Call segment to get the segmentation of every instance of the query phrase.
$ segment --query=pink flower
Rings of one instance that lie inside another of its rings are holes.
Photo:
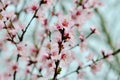
[[[80,37],[81,42],[84,42],[85,39],[83,34],[80,34],[79,39]]]
[[[67,58],[67,55],[63,53],[61,56],[61,59],[64,60]]]
[[[2,22],[0,19],[0,30],[2,30],[4,26],[3,20]]]
[[[37,6],[35,5],[34,5],[30,8],[34,11],[37,10]]]
[[[65,16],[64,17],[62,13],[58,15],[58,22],[55,24],[60,24],[58,25],[62,28],[66,28],[66,29],[71,27],[72,26],[71,22],[72,23],[69,15]]]
[[[82,51],[86,51],[87,49],[87,42],[85,41],[83,42],[82,42],[79,44],[81,52]]]
[[[11,20],[15,20],[16,16],[15,11],[2,11],[2,13],[4,20],[9,20],[7,19]]]
[[[112,55],[113,51],[111,51],[111,50],[106,53],[103,49],[101,52],[102,52],[102,56],[106,59],[111,62],[112,61],[114,60],[114,56]]]
[[[55,25],[58,30],[62,28],[60,24],[56,23],[56,25]]]
[[[0,79],[3,80],[12,80],[12,74],[11,74],[8,72],[4,72],[0,73]]]
[[[32,80],[38,80],[39,78],[37,74],[32,74],[31,79]]]
[[[37,10],[39,6],[39,4],[38,3],[34,1],[35,2],[29,3],[30,4],[25,7],[25,11],[30,12],[28,11],[33,11],[33,12]]]
[[[30,69],[28,68],[25,69],[25,74],[30,74]]]
[[[91,27],[90,29],[92,33],[96,33],[96,28],[95,27]]]
[[[26,43],[22,42],[18,44],[17,45],[17,51],[14,52],[15,54],[17,52],[17,54],[21,54],[20,55],[25,57],[26,56],[30,56],[31,51],[30,53],[31,46],[30,48],[30,43]],[[27,52],[27,53],[26,54],[26,52]]]
[[[83,65],[83,61],[82,63],[79,59],[78,62],[78,66],[82,67]]]
[[[52,4],[53,6],[56,1],[54,0],[43,0],[45,4],[42,6],[47,9],[48,9],[52,7]]]
[[[81,11],[77,11],[76,13],[76,17],[77,16],[81,15]]]
[[[60,65],[63,67],[64,66],[65,67],[69,66],[69,65],[75,58],[75,56],[73,55],[74,54],[68,51],[63,51],[60,55],[60,61],[61,61]]]
[[[95,73],[100,71],[102,67],[102,61],[98,61],[97,63],[94,63],[90,65],[91,70],[95,75]]]
[[[89,53],[88,57],[87,55],[86,58],[88,61],[93,60],[94,56],[94,54],[93,53]]]
[[[55,61],[60,59],[59,54],[58,56],[58,52],[53,51],[51,54],[52,61],[53,59]]]
[[[96,34],[99,35],[100,33],[98,29],[94,26],[91,26],[90,28],[91,32]]]
[[[42,61],[47,61],[49,58],[50,57],[49,54],[45,54],[43,55],[42,56]]]
[[[69,24],[67,20],[65,18],[62,23],[62,24],[64,27],[68,27],[68,23]]]
[[[13,71],[16,71],[18,69],[18,65],[17,64],[13,64],[11,68],[12,68]]]
[[[81,71],[79,71],[77,75],[77,79],[82,79],[84,77],[85,73]]]

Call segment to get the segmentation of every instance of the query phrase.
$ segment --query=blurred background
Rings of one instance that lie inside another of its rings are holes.
[[[120,8],[120,0],[100,0],[102,4],[101,6],[96,6],[98,7],[93,10],[94,12],[94,13],[90,19],[85,22],[82,26],[82,32],[86,35],[88,35],[90,32],[90,27],[92,26],[96,27],[97,31],[98,32],[94,35],[90,36],[87,40],[87,46],[88,51],[84,51],[82,52],[79,47],[76,47],[72,50],[77,54],[75,55],[79,56],[80,61],[84,62],[85,65],[89,64],[89,62],[87,62],[85,56],[89,54],[88,53],[92,52],[95,56],[95,60],[100,58],[102,57],[102,53],[100,52],[104,51],[107,55],[108,54],[115,51],[120,48]],[[81,70],[85,72],[84,77],[85,78],[79,80],[120,80],[120,54],[118,53],[117,55],[113,56],[112,55],[112,60],[105,59],[103,60],[103,64],[101,70],[95,74],[92,74],[89,67],[87,67]],[[34,41],[33,37],[34,37],[35,30],[41,31],[39,34],[45,33],[41,30],[45,30],[41,27],[39,28],[38,26],[42,26],[37,20],[33,20],[29,28],[27,34],[26,32],[24,42],[26,42],[29,44]],[[58,2],[56,1],[55,7],[56,12],[62,11],[66,16],[72,7],[72,0],[58,0]],[[28,4],[33,0],[20,0],[20,3],[14,3],[18,5],[10,5],[7,9],[8,11],[12,11],[13,10],[17,12],[18,12],[27,4]],[[11,55],[13,55],[14,46],[9,43],[6,43],[8,49],[4,52],[3,53],[0,48],[0,55],[1,60],[5,59],[7,57],[11,57]],[[29,13],[21,12],[19,19],[21,23],[24,23],[24,25],[27,25],[30,19],[33,15],[33,13]],[[76,69],[77,65],[77,64],[73,62],[68,68],[63,71],[61,76],[58,77],[60,77]],[[76,73],[73,73],[68,76],[68,80],[77,80],[77,76]],[[56,18],[52,19],[51,20],[50,26],[51,26],[55,25],[52,23],[55,22]],[[1,40],[4,36],[4,31],[0,31],[0,34]],[[49,10],[46,10],[45,16],[48,17],[49,15]],[[0,67],[1,73],[2,73],[4,65],[0,65]],[[0,64],[4,64],[4,62],[0,61]],[[63,78],[59,79],[62,80],[63,80]],[[20,63],[22,64],[24,65],[24,63]],[[25,67],[24,66],[20,65],[23,67]],[[13,0],[14,2],[15,2],[15,0]],[[15,58],[14,56],[13,58]],[[16,1],[17,2],[17,0]]]

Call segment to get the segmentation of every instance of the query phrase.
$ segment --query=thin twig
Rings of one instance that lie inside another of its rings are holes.
[[[79,68],[79,70],[77,67],[77,69],[66,74],[58,79],[58,80],[63,78],[73,73],[78,72],[78,71],[88,67],[92,64],[94,64],[92,63],[89,64],[84,66]],[[112,55],[114,56],[115,55],[119,53],[120,51],[120,49],[117,50],[108,56],[107,57],[103,56],[103,57],[94,61],[95,62],[93,63],[97,63],[97,62],[107,58]]]

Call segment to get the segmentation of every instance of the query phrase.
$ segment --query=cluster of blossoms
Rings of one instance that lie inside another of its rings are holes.
[[[82,34],[82,27],[85,22],[90,19],[93,14],[94,16],[94,12],[93,10],[99,6],[101,6],[101,2],[98,0],[65,0],[30,0],[32,1],[26,0],[0,0],[0,59],[1,69],[3,69],[0,73],[0,80],[56,80],[60,79],[63,80],[67,80],[67,75],[61,77],[63,70],[68,68],[72,64],[70,63],[76,62],[78,66],[76,70],[72,72],[78,73],[77,74],[77,80],[81,80],[82,79],[84,80],[84,74],[86,73],[80,70],[85,67],[85,65],[79,58],[73,50],[73,48],[80,47],[80,50],[84,48],[87,52],[86,39],[89,37],[93,34],[97,32],[96,28],[92,26],[89,30],[91,32],[87,35]],[[117,53],[112,52],[109,54],[105,55],[105,54],[102,50],[101,54],[102,53],[103,57],[99,59],[94,60],[95,54],[91,53],[86,56],[86,60],[91,61],[93,62],[86,66],[91,68],[91,70],[94,74],[100,70],[102,66],[102,59],[107,58],[108,58],[110,54],[111,56]],[[71,6],[70,8],[66,8],[67,4],[70,4]],[[27,23],[26,19],[30,19]],[[30,37],[29,33],[31,33]],[[68,75],[70,74],[72,73],[68,73]],[[30,15],[32,16],[27,16]]]

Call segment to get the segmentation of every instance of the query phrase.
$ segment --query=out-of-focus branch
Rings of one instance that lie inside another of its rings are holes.
[[[117,55],[120,51],[120,49],[117,50],[111,54],[106,56],[104,56],[101,58],[96,60],[92,63],[89,64],[82,67],[78,67],[77,69],[66,74],[58,79],[59,80],[71,74],[79,71],[80,70],[84,69],[88,67],[90,67],[91,64],[97,63],[97,62],[107,58],[112,55],[113,56]]]
[[[115,48],[112,42],[112,39],[107,29],[104,17],[103,16],[96,8],[95,11],[100,19],[100,23],[103,33],[105,34],[108,45],[109,45],[114,52]]]
[[[95,33],[96,32],[91,31],[84,39],[86,40],[87,39]],[[79,46],[79,43],[75,45],[68,50],[70,50],[75,48],[75,47]],[[83,42],[82,40],[81,42]]]
[[[21,36],[19,38],[20,42],[22,42],[25,34],[29,26],[33,20],[35,18],[38,11],[41,5],[44,4],[44,1],[42,0],[39,2],[39,6],[37,10],[35,10],[34,14],[26,27],[24,31],[23,29],[23,32]],[[16,70],[13,74],[13,80],[16,80],[16,76],[17,72]],[[19,60],[20,55],[18,53],[16,62],[20,61]]]
[[[107,29],[107,28],[104,17],[96,8],[95,11],[98,16],[100,20],[100,24],[102,29],[102,31],[105,35],[106,39],[106,41],[109,46],[113,51],[113,53],[116,49],[114,45],[113,46],[112,38],[110,34]],[[120,58],[116,55],[113,57],[115,57],[117,64],[120,64],[119,59]],[[115,66],[108,62],[112,67],[113,69],[114,67],[114,70],[118,72],[119,73],[118,69],[115,68],[117,66]],[[118,66],[119,66],[120,65],[118,65]]]
[[[22,41],[26,32],[28,29],[28,28],[33,20],[35,17],[36,19],[36,15],[41,5],[45,3],[44,0],[41,0],[39,4],[39,6],[37,10],[35,10],[34,14],[29,22],[26,27],[24,31],[23,29],[23,32],[20,38],[20,41]]]

